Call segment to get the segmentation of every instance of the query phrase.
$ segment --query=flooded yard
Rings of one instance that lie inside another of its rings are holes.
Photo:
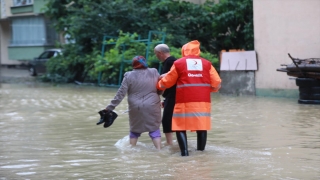
[[[166,179],[170,180],[201,179],[227,179],[266,180],[274,179],[289,180],[320,180],[320,105],[312,105],[298,104],[297,99],[283,98],[271,98],[248,96],[229,96],[218,94],[212,94],[212,128],[208,133],[208,140],[205,152],[196,152],[196,133],[187,132],[190,153],[188,157],[181,157],[179,147],[176,139],[173,146],[165,146],[165,137],[162,133],[162,150],[156,151],[147,133],[142,134],[136,147],[130,147],[128,140],[129,129],[126,98],[115,110],[119,116],[111,127],[96,126],[99,116],[97,112],[106,106],[110,100],[115,94],[117,89],[113,88],[70,85],[61,85],[55,86],[51,84],[31,83],[10,84],[2,83],[0,87],[0,180],[9,180],[30,179],[34,180],[53,179]]]

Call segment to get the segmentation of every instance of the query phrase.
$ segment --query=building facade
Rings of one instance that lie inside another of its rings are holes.
[[[287,75],[286,73],[276,71],[276,69],[281,67],[280,64],[290,64],[292,61],[287,54],[290,53],[292,57],[301,59],[314,58],[320,58],[320,0],[253,0],[254,18],[254,41],[255,51],[257,52],[258,66],[258,71],[256,73],[255,83],[257,96],[291,97],[298,97],[299,95],[298,86],[296,86],[295,78]]]
[[[0,50],[1,54],[0,55],[1,65],[14,65],[27,63],[26,61],[38,56],[42,52],[46,49],[52,48],[58,39],[58,35],[53,29],[50,22],[44,15],[42,11],[46,4],[48,0],[0,0]]]

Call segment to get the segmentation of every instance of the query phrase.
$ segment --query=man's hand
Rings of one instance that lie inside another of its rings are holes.
[[[165,74],[160,75],[159,80],[160,80],[165,76],[166,76],[167,73],[163,73]]]

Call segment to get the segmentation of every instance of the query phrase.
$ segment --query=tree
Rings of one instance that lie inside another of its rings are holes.
[[[253,31],[253,7],[252,0],[221,0],[219,4],[215,5],[212,10],[215,12],[215,16],[213,17],[212,28],[212,36],[217,38],[213,46],[217,51],[224,49],[228,50],[229,49],[238,49],[253,50],[254,46]]]
[[[90,71],[91,65],[98,60],[97,55],[101,48],[104,34],[117,37],[121,31],[129,33],[136,33],[143,38],[147,36],[150,30],[166,31],[166,43],[173,47],[179,48],[188,41],[196,39],[201,42],[201,51],[216,54],[223,49],[244,49],[248,50],[253,49],[253,23],[252,0],[221,0],[219,4],[216,4],[212,1],[207,1],[203,4],[194,4],[189,2],[172,0],[81,0],[74,1],[70,0],[50,0],[47,4],[47,8],[44,10],[47,17],[53,21],[53,25],[57,31],[68,35],[77,43],[70,45],[64,45],[64,49],[71,52],[64,53],[71,56],[68,59],[75,62],[69,63],[74,68],[69,68],[70,71],[78,71],[70,73],[70,80],[74,79],[83,80],[86,76],[85,72]],[[87,58],[89,57],[93,58],[89,61]]]

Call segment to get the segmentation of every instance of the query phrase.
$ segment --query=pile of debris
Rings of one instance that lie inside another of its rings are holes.
[[[294,62],[292,63],[287,65],[283,64],[280,65],[282,66],[286,66],[285,68],[281,68],[277,69],[277,71],[284,72],[286,72],[288,76],[290,76],[302,78],[311,78],[320,79],[320,58],[314,58],[302,59],[294,58],[289,54],[288,54],[291,59]]]
[[[277,69],[277,71],[284,72],[286,72],[288,76],[298,77],[296,79],[296,85],[299,86],[299,98],[298,103],[303,104],[320,104],[320,58],[314,58],[302,59],[294,58],[289,54],[288,54],[291,59],[293,63],[287,65],[283,64],[280,66],[285,66],[285,68],[281,68]]]

